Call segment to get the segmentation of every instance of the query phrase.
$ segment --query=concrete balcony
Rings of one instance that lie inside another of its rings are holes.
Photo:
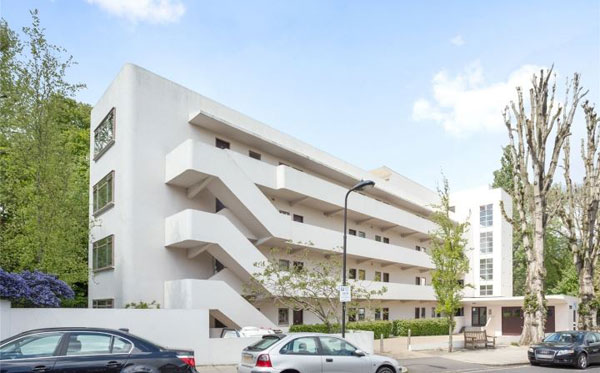
[[[384,287],[386,288],[386,292],[381,295],[372,296],[373,299],[388,300],[423,301],[436,301],[434,290],[432,286],[387,282],[364,281],[350,280],[351,281],[359,283],[361,287],[369,291],[374,290],[379,290]]]
[[[201,142],[187,140],[166,156],[166,182],[171,185],[176,185],[188,188],[188,190],[198,189],[204,183],[209,183],[213,188],[215,184],[206,178],[213,177],[226,184],[237,198],[241,199],[243,194],[253,193],[256,200],[256,192],[241,190],[245,187],[239,184],[239,179],[243,178],[260,187],[286,195],[289,199],[319,208],[326,214],[332,215],[341,211],[347,189],[339,185],[283,165],[277,166],[271,165],[232,151],[220,149]],[[356,221],[369,221],[382,227],[382,231],[396,229],[404,234],[416,234],[415,238],[426,239],[430,231],[436,228],[435,224],[429,220],[366,196],[357,193],[352,195],[352,204],[349,210],[349,218]],[[254,211],[257,218],[270,220],[276,210],[272,205],[268,208],[261,202],[261,211]]]

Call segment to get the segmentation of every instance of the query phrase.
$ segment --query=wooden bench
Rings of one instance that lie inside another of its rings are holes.
[[[472,348],[474,349],[481,345],[487,348],[492,347],[490,348],[495,348],[496,340],[496,336],[488,336],[486,330],[469,330],[465,329],[463,333],[464,335],[464,344],[465,348]]]

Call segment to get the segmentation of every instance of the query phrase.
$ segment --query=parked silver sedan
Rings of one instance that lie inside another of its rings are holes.
[[[342,338],[329,335],[314,333],[295,333],[287,335],[281,334],[263,336],[261,340],[249,346],[242,351],[241,361],[237,369],[239,373],[397,373],[402,372],[402,368],[396,360],[383,356],[368,354],[360,350],[350,343]]]

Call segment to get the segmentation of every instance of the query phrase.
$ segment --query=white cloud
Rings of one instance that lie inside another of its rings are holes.
[[[461,34],[457,35],[451,39],[450,38],[450,43],[456,46],[461,46],[465,44],[465,42],[462,36],[460,35]]]
[[[98,6],[105,11],[116,16],[125,18],[134,23],[140,21],[144,21],[152,23],[169,23],[178,21],[181,16],[185,13],[185,8],[183,4],[180,0],[86,0],[90,3]]]
[[[455,136],[460,136],[479,131],[493,131],[504,130],[504,125],[501,113],[505,106],[512,100],[516,100],[516,87],[521,86],[527,91],[534,73],[538,74],[542,66],[524,65],[511,73],[505,81],[490,83],[485,81],[483,70],[478,60],[466,67],[463,72],[453,77],[443,70],[436,74],[432,80],[433,96],[431,100],[421,98],[414,102],[413,109],[413,119],[417,121],[433,121],[441,124],[446,131]]]

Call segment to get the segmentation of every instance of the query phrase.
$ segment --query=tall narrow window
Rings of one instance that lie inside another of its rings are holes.
[[[381,309],[376,307],[374,316],[375,320],[381,320]]]
[[[365,320],[365,308],[359,308],[358,311],[358,320],[361,321]]]
[[[97,271],[114,267],[114,236],[110,235],[93,243],[93,257],[92,261],[94,270]]]
[[[95,217],[108,209],[113,206],[114,202],[113,198],[114,196],[113,190],[114,188],[114,171],[112,171],[98,182],[93,188],[93,203],[94,211],[93,213]]]
[[[281,325],[288,325],[289,323],[289,309],[287,308],[279,308],[278,311],[278,324]]]
[[[486,204],[488,205],[484,205],[480,206],[480,225],[483,227],[488,227],[493,225],[493,205],[491,204]]]
[[[382,273],[378,271],[376,271],[375,274],[374,281],[376,281],[380,282],[382,279]]]
[[[348,275],[349,279],[351,279],[355,280],[357,275],[357,273],[356,269],[349,269],[349,271]]]
[[[480,278],[483,280],[493,280],[493,259],[491,258],[483,258],[485,259],[480,259]]]
[[[230,143],[221,139],[217,138],[216,137],[215,145],[217,148],[224,149],[230,149]]]
[[[494,252],[493,251],[493,233],[492,231],[489,231],[485,232],[481,232],[480,235],[480,251],[482,254],[486,254]]]
[[[366,271],[362,269],[359,269],[358,272],[358,279],[361,280],[365,280],[366,278]]]
[[[389,273],[383,273],[383,282],[389,282]]]
[[[112,108],[109,112],[97,127],[94,131],[94,160],[98,159],[114,144],[115,140],[115,108]]]
[[[389,319],[389,308],[383,308],[383,320],[388,321]]]

